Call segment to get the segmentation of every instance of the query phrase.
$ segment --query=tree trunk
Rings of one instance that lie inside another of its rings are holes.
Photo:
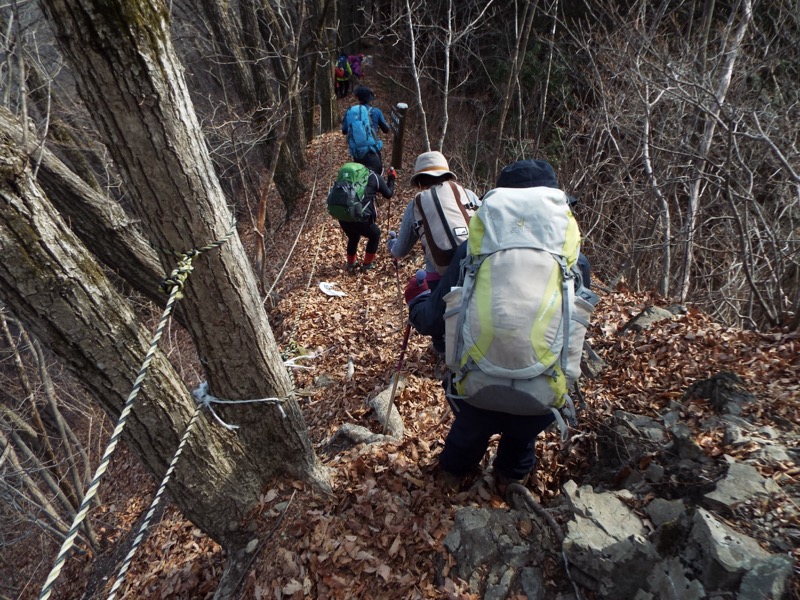
[[[37,180],[47,196],[70,223],[70,227],[101,262],[124,278],[131,287],[158,304],[163,304],[166,298],[159,286],[165,274],[157,260],[155,252],[139,232],[119,204],[97,192],[29,134],[23,151],[34,161],[38,163]],[[0,108],[0,135],[6,136],[19,146],[23,139],[21,124],[7,110]]]
[[[49,0],[40,4],[74,73],[79,93],[96,119],[150,238],[158,245],[163,268],[170,271],[175,265],[175,253],[188,252],[227,237],[232,221],[211,161],[167,30],[168,8],[159,0]],[[226,436],[230,452],[248,456],[242,477],[250,477],[244,489],[230,489],[240,495],[240,506],[257,501],[256,488],[270,478],[284,474],[327,487],[327,478],[313,451],[299,407],[291,395],[291,384],[257,292],[256,282],[239,237],[234,232],[226,243],[197,257],[182,300],[188,327],[206,371],[210,394],[223,399],[252,400],[273,397],[284,399],[282,409],[260,403],[233,404],[218,410],[226,421],[239,425],[236,436]],[[194,460],[228,463],[227,458],[205,453]]]
[[[316,0],[313,7],[316,12],[317,24],[315,35],[315,42],[313,64],[310,75],[314,92],[311,98],[311,112],[307,114],[307,121],[313,125],[313,107],[318,101],[320,108],[320,132],[327,132],[335,129],[339,126],[333,76],[332,59],[335,55],[335,49],[329,32],[332,26],[336,3],[332,0]]]
[[[0,295],[3,301],[47,347],[60,356],[113,420],[118,418],[147,350],[149,335],[126,302],[115,290],[96,263],[32,179],[25,156],[4,138],[0,143],[0,252],[17,259],[0,262]],[[236,441],[236,437],[210,419],[200,419],[167,490],[187,517],[222,544],[236,533],[229,530],[232,515],[244,514],[261,489],[259,457]],[[196,406],[193,399],[165,356],[158,351],[151,363],[143,387],[124,432],[127,441],[137,453],[145,466],[160,479]]]
[[[288,14],[285,8],[277,7],[281,14],[277,13],[270,1],[265,1],[259,13],[259,25],[263,41],[268,50],[277,80],[281,105],[286,114],[287,121],[284,142],[279,152],[275,181],[287,211],[291,213],[296,202],[307,190],[298,176],[306,168],[305,149],[307,141],[305,128],[303,122],[304,112],[301,101],[299,74],[299,38],[301,34],[299,30],[305,20],[305,7],[303,3],[297,3],[299,15],[295,17],[296,26],[292,22],[293,14]]]
[[[247,54],[252,64],[257,97],[262,105],[271,105],[282,104],[281,108],[287,113],[280,118],[291,118],[291,107],[283,97],[277,99],[271,87],[272,83],[267,76],[266,64],[271,64],[275,68],[275,60],[267,61],[268,54],[264,38],[270,36],[270,32],[262,35],[259,15],[262,8],[255,0],[240,0],[239,6],[243,37]],[[304,194],[306,189],[299,177],[305,166],[305,140],[297,137],[292,130],[293,126],[290,121],[284,143],[273,160],[277,161],[274,180],[276,188],[287,211],[291,211],[298,198]],[[269,139],[270,144],[275,141],[278,134],[274,133]],[[278,81],[278,85],[286,86],[287,82]],[[276,51],[280,53],[285,50],[280,46]],[[275,79],[281,79],[280,75],[275,72]],[[300,140],[298,146],[296,139]],[[302,135],[302,125],[300,131]]]

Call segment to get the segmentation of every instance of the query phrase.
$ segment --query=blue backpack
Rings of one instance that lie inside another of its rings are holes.
[[[346,114],[348,146],[351,156],[356,160],[361,160],[370,152],[378,153],[382,148],[383,142],[376,138],[373,128],[372,119],[372,108],[364,105],[355,105],[350,108]]]

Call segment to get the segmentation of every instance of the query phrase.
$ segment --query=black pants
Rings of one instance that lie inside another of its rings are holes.
[[[374,221],[366,222],[347,222],[339,221],[340,226],[347,236],[347,255],[351,256],[356,254],[358,249],[358,245],[362,237],[367,237],[366,253],[375,254],[379,248],[381,232],[378,226]]]
[[[380,152],[369,152],[367,155],[360,159],[356,159],[355,162],[362,164],[378,175],[382,175],[383,168],[382,167],[382,158]]]
[[[478,466],[486,451],[492,434],[501,435],[493,465],[495,470],[511,479],[522,479],[533,469],[536,463],[535,445],[538,434],[545,430],[554,420],[554,416],[550,414],[539,416],[516,415],[477,408],[460,399],[448,399],[453,406],[455,419],[446,438],[444,448],[439,457],[439,463],[444,470],[457,475],[464,475]]]

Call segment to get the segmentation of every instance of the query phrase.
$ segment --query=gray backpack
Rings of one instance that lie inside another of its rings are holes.
[[[442,275],[449,265],[456,248],[468,237],[470,217],[466,206],[469,201],[466,192],[463,187],[451,180],[434,186],[416,195],[414,202],[414,217],[418,235],[424,249],[426,258]]]
[[[555,414],[564,439],[568,433],[560,409],[572,421],[576,416],[568,391],[580,374],[581,351],[590,316],[598,299],[594,293],[582,287],[577,263],[580,247],[580,233],[563,191],[546,187],[529,188],[498,188],[487,193],[471,221],[462,286],[454,287],[445,297],[446,363],[454,373],[451,395],[470,399],[471,403],[488,409],[521,414]],[[501,393],[506,388],[513,388],[515,393]]]

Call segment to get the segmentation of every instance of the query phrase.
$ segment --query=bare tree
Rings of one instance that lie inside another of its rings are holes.
[[[664,295],[695,302],[724,321],[756,328],[797,327],[798,271],[797,218],[797,131],[788,124],[798,110],[798,98],[783,92],[798,70],[784,67],[798,54],[786,32],[797,27],[796,2],[777,3],[753,13],[745,0],[730,8],[714,2],[684,2],[672,5],[669,15],[644,2],[634,4],[628,18],[620,16],[613,3],[594,5],[592,17],[570,30],[585,69],[578,73],[587,96],[582,109],[560,124],[566,134],[565,159],[573,184],[587,200],[587,247],[600,269],[626,276],[633,285],[657,287]]]
[[[425,148],[431,150],[432,125],[430,121],[431,109],[435,107],[438,119],[433,130],[439,133],[434,149],[442,150],[447,136],[453,91],[464,85],[471,75],[468,65],[472,63],[471,42],[493,6],[493,0],[481,3],[455,3],[451,0],[435,4],[413,3],[409,0],[405,0],[404,23],[408,33],[407,44],[410,57],[410,74],[413,82],[416,104],[421,117],[422,134]],[[453,70],[453,64],[458,61],[465,65],[456,74]],[[440,16],[437,9],[441,9],[444,14]]]

